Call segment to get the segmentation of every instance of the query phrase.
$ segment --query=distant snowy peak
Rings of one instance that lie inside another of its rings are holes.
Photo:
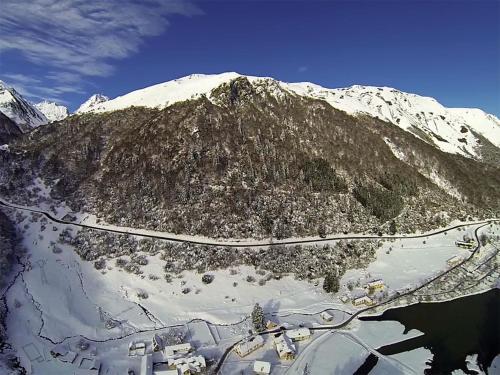
[[[13,88],[8,86],[2,81],[0,81],[0,112],[1,112],[15,123],[24,131],[49,123],[45,115],[26,100]]]
[[[446,108],[432,98],[403,92],[390,87],[377,87],[356,85],[348,88],[328,89],[312,83],[287,83],[264,77],[243,76],[233,72],[212,75],[196,74],[137,90],[111,100],[103,96],[95,95],[80,107],[76,113],[113,111],[135,106],[154,108],[163,108],[178,102],[196,98],[205,95],[209,98],[212,90],[238,77],[246,77],[250,82],[269,87],[269,92],[280,96],[284,91],[298,95],[326,101],[332,106],[353,115],[366,114],[392,123],[446,152],[476,158],[480,157],[481,136],[497,147],[500,147],[500,120],[494,116],[477,109]]]
[[[69,111],[65,106],[57,104],[58,103],[47,101],[43,101],[34,105],[39,111],[43,113],[50,122],[63,120],[65,118],[69,115]]]
[[[94,94],[77,109],[75,113],[79,114],[89,112],[98,111],[100,112],[99,108],[100,108],[102,104],[108,101],[109,101],[109,97],[106,96],[101,94]]]

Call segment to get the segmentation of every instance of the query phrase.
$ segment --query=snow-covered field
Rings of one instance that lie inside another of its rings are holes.
[[[53,253],[53,244],[58,242],[59,233],[70,226],[48,222],[45,231],[41,231],[41,224],[31,214],[17,225],[24,233],[24,244],[28,251],[24,270],[8,292],[7,301],[10,311],[7,320],[9,339],[18,352],[22,365],[34,374],[67,374],[77,368],[77,362],[85,358],[99,358],[106,374],[120,374],[128,368],[138,368],[139,359],[127,356],[128,343],[133,340],[151,340],[153,333],[165,331],[171,325],[186,325],[190,338],[200,352],[209,357],[217,357],[230,345],[245,336],[250,326],[248,316],[257,302],[278,321],[293,326],[303,324],[314,327],[325,323],[317,314],[328,308],[335,316],[333,324],[339,324],[357,310],[350,303],[344,304],[338,300],[341,295],[348,293],[347,283],[359,281],[360,285],[372,278],[384,278],[390,292],[418,284],[428,277],[445,269],[447,259],[457,254],[466,255],[468,251],[456,247],[453,242],[474,231],[475,225],[470,226],[467,231],[451,230],[446,234],[432,236],[426,239],[408,239],[386,242],[377,252],[377,258],[364,270],[349,270],[341,280],[341,291],[335,296],[324,293],[320,283],[295,280],[290,276],[277,280],[270,280],[263,286],[245,280],[248,275],[257,276],[252,267],[238,267],[236,273],[225,270],[211,272],[215,279],[208,286],[201,281],[202,275],[195,272],[184,272],[169,284],[164,280],[163,262],[156,256],[148,256],[149,263],[142,268],[143,275],[129,274],[109,261],[106,270],[97,271],[90,262],[83,262],[70,246],[57,244],[63,252]],[[318,359],[332,350],[340,355],[335,357],[334,368],[340,372],[361,365],[369,349],[398,340],[402,337],[402,327],[378,322],[376,328],[364,322],[348,332],[341,334],[315,334],[315,340],[300,346],[303,352],[288,371],[300,371],[309,362],[315,366],[327,366]],[[62,343],[79,354],[74,364],[65,364],[52,358],[49,353],[56,343]],[[398,360],[423,369],[427,356],[419,352],[406,361],[398,357],[385,359],[376,365],[399,369]],[[76,342],[84,336],[92,345],[84,353],[76,350]],[[255,354],[256,358],[277,357],[271,345],[267,350]],[[249,366],[250,362],[238,363],[230,358],[224,371],[232,367]],[[275,361],[276,369],[285,371],[288,366]],[[139,298],[142,291],[147,292],[148,298]],[[309,346],[318,346],[317,350],[307,350]],[[149,275],[156,275],[159,279],[150,279]],[[186,288],[190,289],[189,294],[182,293]]]

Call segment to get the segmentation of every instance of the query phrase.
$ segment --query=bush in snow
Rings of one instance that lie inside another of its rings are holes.
[[[204,274],[202,278],[202,282],[205,284],[211,284],[214,279],[214,275],[208,274]]]

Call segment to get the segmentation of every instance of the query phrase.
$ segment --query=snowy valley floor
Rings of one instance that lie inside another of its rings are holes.
[[[496,239],[500,233],[500,224],[470,225],[424,238],[388,240],[377,250],[376,258],[366,269],[350,269],[341,279],[339,292],[333,295],[325,293],[322,288],[322,280],[298,281],[291,276],[269,281],[264,285],[246,281],[249,274],[257,279],[255,268],[238,266],[236,273],[225,270],[210,272],[216,277],[208,286],[201,281],[202,274],[186,272],[168,284],[163,277],[162,263],[158,256],[146,255],[149,261],[142,275],[129,274],[113,264],[98,272],[90,262],[82,261],[69,245],[61,245],[62,252],[54,254],[52,244],[67,225],[48,222],[45,230],[41,231],[41,223],[30,214],[18,223],[27,252],[6,295],[9,311],[7,322],[9,339],[16,350],[23,366],[32,374],[79,374],[78,366],[82,359],[98,358],[101,363],[101,374],[124,374],[129,367],[139,373],[140,358],[127,356],[130,341],[150,341],[154,333],[166,332],[173,326],[180,327],[198,352],[215,363],[227,349],[247,335],[251,325],[249,316],[255,303],[260,303],[267,315],[281,324],[291,327],[302,325],[314,328],[340,325],[339,329],[316,330],[311,339],[298,344],[298,355],[295,361],[280,361],[268,336],[263,348],[242,359],[233,352],[229,353],[220,370],[222,374],[250,373],[253,359],[270,361],[274,373],[302,374],[307,363],[312,374],[348,373],[356,370],[376,347],[422,334],[414,330],[404,334],[404,327],[396,322],[368,322],[354,319],[346,326],[341,325],[359,310],[350,302],[343,303],[340,298],[347,296],[351,299],[364,293],[363,285],[370,280],[383,279],[386,285],[385,292],[376,294],[374,300],[389,299],[424,284],[450,268],[447,261],[457,255],[470,260],[459,268],[475,274],[471,277],[481,281],[461,291],[453,290],[452,285],[467,282],[467,274],[450,272],[448,279],[424,293],[408,295],[376,308],[374,312],[379,313],[387,308],[415,303],[421,300],[443,300],[486,290],[498,284],[498,274],[486,267],[498,258],[498,239],[485,246],[479,255],[471,256],[471,251],[456,246],[455,242],[467,235],[473,239],[475,229]],[[422,373],[432,355],[426,348],[387,357],[382,356],[372,373]],[[50,351],[59,343],[79,354],[73,363],[65,363],[51,356]],[[334,315],[334,321],[326,323],[318,314],[326,309]],[[91,345],[86,350],[79,350],[76,345],[82,337]],[[155,353],[154,361],[162,361],[161,353]],[[191,290],[186,295],[182,292],[186,287]],[[146,290],[148,298],[139,297]],[[148,275],[157,275],[159,279],[151,279]],[[498,359],[492,366],[498,366]]]

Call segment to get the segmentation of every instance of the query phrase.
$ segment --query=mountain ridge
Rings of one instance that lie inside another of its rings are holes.
[[[279,81],[269,77],[246,76],[235,72],[228,72],[219,74],[194,74],[133,91],[116,98],[96,103],[89,107],[77,110],[79,114],[91,112],[99,113],[122,109],[134,106],[142,106],[150,108],[164,108],[180,101],[187,100],[206,95],[210,96],[210,92],[217,87],[239,77],[246,77],[250,82],[263,83],[289,91],[301,96],[306,96],[326,101],[331,106],[353,115],[367,114],[392,123],[446,152],[463,155],[467,157],[479,159],[483,156],[481,140],[473,133],[478,133],[496,147],[500,147],[500,119],[477,108],[446,108],[433,98],[403,92],[394,88],[357,85],[345,88],[329,89],[309,82],[289,83]]]
[[[120,110],[71,116],[61,122],[49,124],[9,145],[11,151],[3,154],[6,167],[0,177],[1,195],[16,202],[33,199],[29,192],[33,179],[38,177],[50,187],[51,199],[69,204],[73,210],[93,214],[108,223],[175,233],[227,238],[249,238],[305,236],[321,233],[388,231],[394,222],[400,232],[431,229],[468,216],[490,217],[499,213],[500,173],[498,163],[490,165],[464,156],[444,152],[392,123],[364,114],[354,116],[333,107],[323,100],[298,95],[271,81],[253,81],[240,76],[210,90],[209,94],[178,102],[164,108],[130,107]]]

